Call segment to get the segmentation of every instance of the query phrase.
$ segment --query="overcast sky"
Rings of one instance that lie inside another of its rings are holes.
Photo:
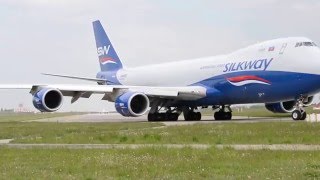
[[[125,66],[132,67],[141,65],[223,54],[257,42],[281,37],[298,36],[305,36],[312,39],[320,45],[320,0],[314,0],[219,0],[128,0],[0,0],[0,83],[87,83],[80,81],[41,76],[41,72],[55,73],[94,77],[99,68],[91,22],[100,19]],[[0,91],[0,107],[15,107],[21,102],[32,109],[31,96],[28,91],[20,90]],[[100,100],[101,96],[95,96],[88,100],[84,99],[79,101],[74,105],[70,105],[70,99],[66,98],[61,111],[74,110],[99,110],[112,107],[114,105]]]

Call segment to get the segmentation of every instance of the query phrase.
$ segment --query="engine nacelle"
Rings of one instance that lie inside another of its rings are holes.
[[[310,106],[313,102],[314,98],[314,96],[309,96],[308,99],[307,97],[303,103],[304,106],[306,107]]]
[[[63,100],[63,96],[61,92],[59,90],[55,89],[50,89],[44,88],[35,93],[33,97],[33,106],[42,112],[53,112],[58,110],[62,106]]]
[[[294,107],[296,103],[295,101],[287,101],[285,102],[281,102],[275,103],[265,104],[266,109],[267,109],[272,112],[277,113],[290,113],[294,111]]]
[[[295,107],[296,101],[285,101],[287,102],[283,102],[273,103],[265,104],[266,109],[267,109],[272,112],[277,113],[290,113],[294,111]],[[311,105],[313,101],[314,97],[315,96],[310,96],[304,99],[306,100],[303,102],[303,106],[306,107]]]
[[[115,101],[115,107],[118,113],[119,113],[124,116],[131,117],[137,117],[142,115],[145,114],[150,104],[149,99],[145,94],[137,92],[131,92],[129,91],[117,97]]]

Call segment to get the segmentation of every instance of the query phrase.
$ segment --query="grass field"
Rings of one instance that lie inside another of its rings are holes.
[[[245,151],[237,151],[229,148],[221,149],[210,148],[206,149],[195,149],[187,148],[179,149],[159,147],[132,149],[110,149],[106,150],[98,149],[44,149],[40,148],[26,149],[20,149],[0,147],[0,179],[198,179],[202,178],[211,179],[320,179],[320,151],[273,151],[267,150]],[[0,139],[14,139],[13,143],[31,143],[104,144],[229,144],[320,144],[320,123],[292,122],[229,123],[200,124],[177,126],[165,126],[161,123],[56,123],[22,122],[26,120],[44,118],[42,114],[26,116],[22,115],[8,118],[0,118]],[[48,114],[53,117],[68,114]]]
[[[291,114],[289,113],[274,113],[267,110],[266,108],[262,107],[253,107],[249,109],[243,109],[243,111],[241,112],[239,112],[235,109],[234,108],[233,115],[233,116],[237,116],[252,117],[280,117],[278,118],[285,117],[291,117]]]
[[[301,144],[320,144],[320,123],[294,122],[272,122],[250,123],[242,123],[202,124],[178,126],[170,126],[166,127],[159,123],[38,123],[34,122],[30,123],[21,123],[0,123],[0,139],[14,139],[14,143],[71,143],[75,144],[80,143],[93,143],[102,144],[106,143],[129,144],[183,144],[181,143],[190,144]]]
[[[0,175],[2,179],[115,179],[197,179],[201,178],[214,179],[315,179],[320,178],[320,153],[316,152],[309,152],[261,151],[236,151],[229,149],[218,150],[213,148],[206,150],[196,150],[187,148],[181,149],[149,148],[145,148],[133,150],[126,149],[120,150],[91,150],[43,149],[14,149],[0,148]]]

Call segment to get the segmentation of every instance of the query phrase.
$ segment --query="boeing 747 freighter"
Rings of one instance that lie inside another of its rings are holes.
[[[93,94],[103,94],[102,100],[114,102],[116,110],[120,115],[135,117],[148,113],[148,121],[176,121],[182,112],[185,120],[201,120],[200,108],[212,108],[215,112],[213,117],[217,120],[230,120],[232,116],[231,104],[265,103],[267,110],[277,113],[291,113],[294,120],[304,120],[306,116],[305,107],[311,104],[314,95],[320,91],[320,50],[312,40],[302,37],[295,37],[276,39],[256,44],[225,55],[174,62],[143,66],[134,68],[125,68],[117,54],[100,22],[95,20],[93,26],[100,69],[95,78],[78,77],[65,75],[51,74],[46,75],[77,79],[96,82],[98,84],[86,85],[40,85],[36,84],[26,85],[2,85],[1,88],[29,89],[32,95],[34,107],[43,112],[50,112],[57,111],[62,105],[64,96],[72,96],[71,103],[75,102],[80,98],[88,98]]]

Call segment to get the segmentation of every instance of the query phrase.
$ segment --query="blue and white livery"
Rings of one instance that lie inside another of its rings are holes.
[[[216,120],[228,120],[232,118],[232,112],[230,106],[235,104],[258,103],[265,103],[268,110],[278,113],[292,113],[293,120],[303,120],[307,116],[303,107],[310,105],[314,95],[320,91],[320,50],[312,40],[302,37],[295,37],[276,39],[256,44],[229,54],[203,58],[130,68],[125,69],[100,22],[95,20],[93,26],[100,69],[95,78],[78,77],[65,75],[50,74],[46,75],[84,80],[96,82],[97,85],[4,85],[0,88],[30,88],[35,107],[41,111],[49,112],[58,110],[61,106],[63,101],[63,96],[72,96],[71,103],[75,102],[80,98],[88,98],[93,94],[103,94],[103,100],[107,100],[115,103],[115,108],[121,115],[135,117],[140,116],[148,112],[148,121],[169,120],[177,120],[179,115],[183,113],[185,120],[201,120],[201,114],[198,109],[210,107],[215,111],[214,116]]]

